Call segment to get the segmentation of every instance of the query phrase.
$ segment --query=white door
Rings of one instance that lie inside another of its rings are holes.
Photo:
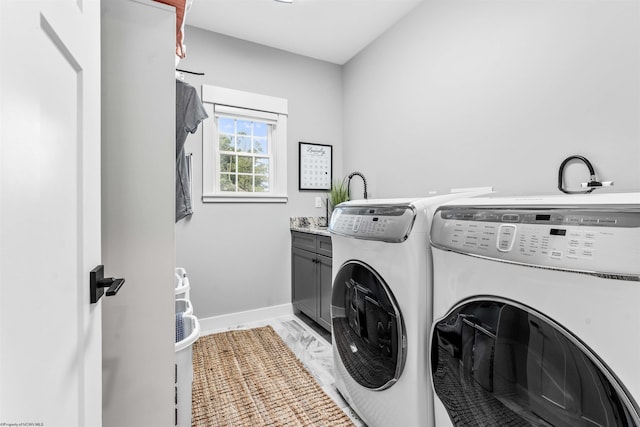
[[[102,426],[101,375],[101,303],[89,304],[89,273],[101,260],[100,199],[100,6],[98,0],[0,0],[0,385],[0,422],[51,427]],[[113,274],[106,265],[106,275]]]

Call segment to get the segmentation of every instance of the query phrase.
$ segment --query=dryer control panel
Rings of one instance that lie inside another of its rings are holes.
[[[335,208],[330,220],[329,229],[331,233],[346,236],[370,240],[376,240],[395,243],[403,242],[408,238],[416,217],[415,209],[411,205],[399,206],[372,206],[339,206]]]
[[[431,229],[431,241],[434,247],[502,261],[574,271],[607,273],[611,275],[622,274],[640,274],[640,210],[623,210],[580,209],[560,208],[537,209],[480,207],[442,207],[437,210]]]

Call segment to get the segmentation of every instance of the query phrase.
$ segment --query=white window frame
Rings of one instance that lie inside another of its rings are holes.
[[[225,88],[207,85],[202,85],[202,101],[209,117],[203,123],[203,202],[249,202],[284,203],[288,202],[287,189],[287,125],[288,103],[286,99]],[[218,131],[216,127],[216,105],[220,114],[241,110],[251,110],[251,117],[261,120],[267,120],[273,123],[275,128],[272,134],[270,172],[270,186],[268,192],[240,193],[219,191],[219,172],[220,164]]]

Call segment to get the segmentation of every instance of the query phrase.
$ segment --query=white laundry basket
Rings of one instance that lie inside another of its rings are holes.
[[[193,375],[192,352],[192,345],[200,337],[200,326],[196,316],[181,313],[176,315],[176,341],[175,345],[176,361],[176,387],[175,391],[176,401],[176,426],[181,427],[191,427],[192,415],[192,391]],[[179,336],[179,328],[182,326],[183,335]],[[183,319],[180,326],[179,318]]]
[[[181,298],[182,299],[190,299],[190,285],[189,280],[185,273],[184,275],[179,274],[176,269],[174,280],[175,286],[175,298],[177,299]]]
[[[177,274],[182,277],[186,277],[187,276],[186,269],[182,267],[176,267],[175,270],[176,274]]]
[[[181,298],[175,300],[175,312],[176,314],[181,313],[189,315],[193,315],[193,308],[191,303],[190,300]]]

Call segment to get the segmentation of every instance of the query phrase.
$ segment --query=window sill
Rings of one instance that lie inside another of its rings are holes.
[[[288,196],[284,195],[269,195],[257,196],[235,195],[203,195],[201,200],[205,203],[288,203]]]

